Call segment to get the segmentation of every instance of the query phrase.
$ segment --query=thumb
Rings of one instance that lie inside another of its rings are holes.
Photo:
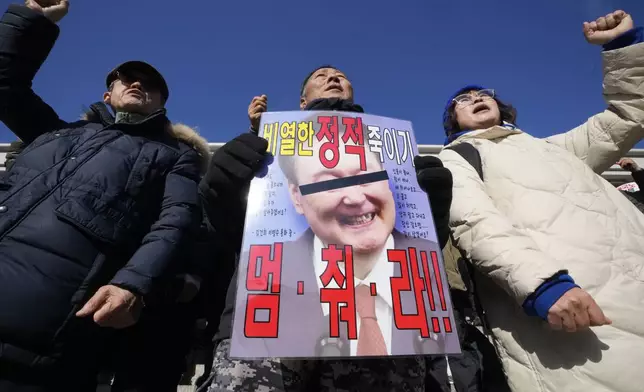
[[[77,317],[85,317],[92,314],[98,310],[105,302],[107,298],[107,292],[104,286],[97,291],[83,307],[76,314]]]
[[[26,0],[25,3],[26,6],[34,10],[37,10],[42,12],[42,8],[36,1],[32,0]]]
[[[588,309],[589,320],[591,326],[597,326],[608,325],[612,324],[612,320],[605,316],[605,315],[599,306],[593,301],[593,304],[590,305]]]

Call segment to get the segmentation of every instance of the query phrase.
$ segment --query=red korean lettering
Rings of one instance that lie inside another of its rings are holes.
[[[425,279],[427,294],[428,292],[428,297],[430,309],[433,313],[436,309],[435,302],[433,292],[433,287],[432,280],[429,268],[427,256],[426,252],[421,251],[421,263],[423,270],[423,274]]]
[[[280,294],[248,294],[244,327],[244,335],[248,338],[277,338],[279,326],[279,310]],[[267,311],[268,316],[266,321],[259,321],[257,312],[262,310]]]
[[[447,311],[447,306],[444,292],[445,288],[443,284],[437,252],[431,250],[430,254],[432,262],[433,272],[434,277],[438,294],[438,299],[441,311]],[[433,294],[433,284],[426,252],[421,252],[421,261],[427,288],[428,288],[430,308],[432,312],[436,310],[436,300]],[[449,317],[443,317],[442,319],[445,332],[448,333],[453,333],[452,323]],[[434,333],[438,333],[441,331],[439,317],[432,317],[432,325]]]
[[[330,265],[336,265],[340,262],[344,261],[346,275],[343,279],[346,285],[335,288],[320,288],[320,302],[329,304],[329,327],[330,337],[335,338],[340,338],[340,321],[347,322],[348,339],[357,339],[357,331],[353,262],[353,254],[351,246],[345,246],[343,251],[333,251],[324,253],[325,249],[322,250],[322,259]],[[332,244],[331,247],[336,248]],[[330,284],[330,277],[328,281]]]
[[[265,293],[248,293],[247,297],[244,328],[244,335],[249,338],[277,338],[279,326],[279,312],[281,283],[282,243],[275,243],[273,247],[269,245],[251,245],[249,253],[248,267],[246,277],[246,290],[251,291],[261,291]],[[263,312],[266,317],[259,317]]]
[[[345,128],[345,132],[342,137],[342,141],[345,145],[345,152],[348,154],[358,155],[360,159],[360,171],[366,171],[366,166],[364,140],[362,121],[360,117],[355,118],[349,117],[344,117],[342,121]],[[353,141],[354,145],[346,145],[349,139]]]
[[[271,277],[271,293],[280,293],[282,251],[283,243],[274,243],[274,255],[271,259],[271,255],[272,245],[250,245],[248,268],[246,283],[246,287],[248,291],[268,291],[269,287],[268,278]]]
[[[394,311],[394,321],[397,328],[404,330],[418,330],[423,338],[429,337],[429,328],[427,324],[427,317],[423,295],[424,287],[423,279],[420,277],[417,256],[415,248],[408,248],[409,258],[406,250],[388,250],[387,253],[389,262],[395,262],[400,264],[401,277],[391,277],[392,299]],[[405,315],[402,310],[402,303],[401,292],[406,292],[413,291],[417,312]]]
[[[337,116],[318,116],[318,122],[321,126],[316,136],[318,141],[321,141],[326,138],[327,142],[323,143],[320,149],[319,156],[320,161],[326,168],[330,169],[337,166],[339,159],[339,155],[338,150],[339,146],[338,127],[338,120]],[[326,152],[331,151],[334,158],[326,158]]]
[[[330,283],[332,279],[335,280],[338,287],[344,287],[345,277],[340,270],[339,263],[344,261],[343,254],[343,250],[336,247],[336,245],[331,245],[327,248],[322,249],[322,254],[321,256],[323,261],[327,261],[327,265],[324,272],[320,277],[320,279],[324,287],[327,287]]]
[[[443,311],[447,311],[447,307],[446,303],[443,283],[442,281],[440,268],[438,260],[437,252],[431,251],[430,253],[434,270],[435,280],[436,278],[438,292],[441,308]]]

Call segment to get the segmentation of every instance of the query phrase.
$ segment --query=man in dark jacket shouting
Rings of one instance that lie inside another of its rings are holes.
[[[25,6],[11,5],[0,21],[0,119],[28,146],[17,158],[6,180],[10,188],[0,196],[0,391],[88,391],[95,387],[97,362],[107,334],[115,328],[124,328],[134,324],[144,303],[151,303],[171,272],[179,250],[200,224],[201,212],[197,189],[201,170],[207,156],[205,142],[186,126],[169,123],[164,107],[170,93],[163,77],[149,64],[129,61],[108,74],[103,102],[92,105],[86,120],[70,123],[64,121],[31,90],[32,80],[53,47],[59,32],[57,22],[67,14],[68,4],[65,0],[28,0]],[[108,111],[106,104],[115,112],[114,118]]]

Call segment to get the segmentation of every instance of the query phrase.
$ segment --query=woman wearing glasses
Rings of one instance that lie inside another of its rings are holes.
[[[449,100],[444,117],[447,140],[440,157],[453,174],[454,190],[450,219],[456,241],[475,266],[477,289],[513,391],[637,391],[644,385],[644,322],[644,218],[626,198],[600,175],[644,137],[644,48],[642,28],[634,28],[632,17],[620,10],[584,25],[584,34],[589,43],[603,45],[604,93],[608,108],[571,131],[544,139],[535,138],[516,127],[516,109],[499,99],[494,90],[476,86],[463,87]]]

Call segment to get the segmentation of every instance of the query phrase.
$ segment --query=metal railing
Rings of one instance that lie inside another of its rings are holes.
[[[607,180],[616,186],[628,182],[632,181],[630,173],[621,169],[618,165],[614,165],[601,175]],[[419,145],[418,148],[421,155],[437,155],[443,147],[439,145]],[[644,167],[644,149],[632,149],[626,156],[633,159],[641,166]],[[0,170],[4,170],[4,162],[6,153],[9,151],[9,143],[0,143]],[[214,152],[224,144],[222,143],[210,143],[211,152]]]

